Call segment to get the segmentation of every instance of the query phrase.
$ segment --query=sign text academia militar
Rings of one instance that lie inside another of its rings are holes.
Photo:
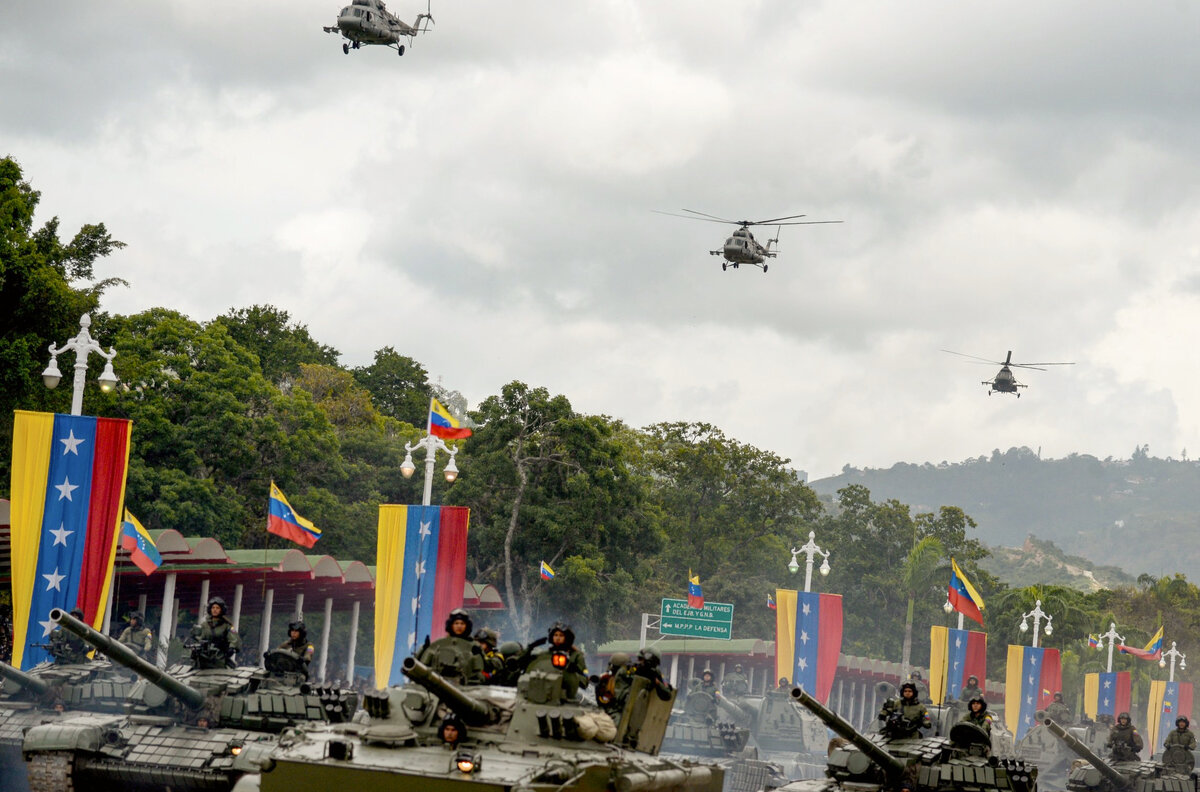
[[[689,608],[685,599],[664,599],[662,600],[659,630],[660,634],[665,635],[730,640],[732,635],[733,604],[710,602],[706,602],[703,609]]]

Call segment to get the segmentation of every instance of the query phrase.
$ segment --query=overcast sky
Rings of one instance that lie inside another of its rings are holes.
[[[129,246],[102,262],[97,274],[130,281],[105,297],[104,308],[124,314],[163,304],[201,321],[256,302],[279,305],[355,366],[390,344],[476,404],[514,378],[566,395],[578,410],[616,416],[635,426],[670,420],[711,421],[733,437],[787,457],[815,478],[853,467],[960,460],[1013,446],[1126,458],[1141,443],[1158,456],[1200,455],[1200,150],[1200,5],[1185,0],[1149,2],[802,2],[433,0],[434,27],[402,56],[377,46],[342,55],[339,39],[320,30],[336,20],[339,0],[17,2],[0,11],[0,153],[14,156],[43,197],[40,221],[59,214],[65,233],[99,220]],[[845,223],[785,228],[771,271],[719,269],[725,227],[652,213],[686,208],[737,219],[799,214]],[[1029,386],[1020,399],[988,392],[979,382],[997,371],[939,352],[942,347],[997,360],[1076,362],[1075,366],[1017,374]],[[426,0],[393,0],[390,7],[411,22]]]

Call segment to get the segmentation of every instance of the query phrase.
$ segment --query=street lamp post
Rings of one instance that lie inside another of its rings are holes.
[[[416,470],[412,457],[412,451],[422,448],[425,450],[425,472],[422,505],[427,506],[431,504],[432,485],[437,451],[441,450],[449,454],[449,460],[444,470],[444,475],[447,482],[454,482],[459,474],[455,462],[455,456],[458,449],[447,446],[443,440],[430,433],[413,444],[405,443],[406,456],[399,470],[405,478],[410,478]]]
[[[806,555],[806,574],[804,592],[810,592],[811,582],[815,555],[820,555],[824,558],[819,570],[822,575],[828,575],[830,568],[828,561],[830,553],[817,546],[815,542],[815,532],[810,530],[808,542],[800,548],[791,548],[792,558],[788,565],[789,572],[795,574],[799,571],[798,555],[802,553]]]
[[[1179,661],[1179,668],[1182,670],[1186,669],[1186,655],[1177,650],[1175,641],[1173,641],[1170,650],[1163,652],[1163,655],[1159,662],[1160,668],[1167,666],[1167,658],[1170,658],[1169,682],[1173,682],[1177,658]]]
[[[1022,620],[1019,626],[1020,632],[1026,632],[1029,628],[1027,620],[1032,617],[1034,622],[1033,627],[1032,646],[1037,649],[1039,640],[1041,620],[1045,619],[1046,623],[1044,630],[1045,636],[1050,636],[1053,631],[1051,623],[1053,617],[1041,610],[1041,603],[1040,599],[1035,602],[1035,607],[1033,611],[1023,614]]]
[[[89,354],[95,352],[107,361],[98,381],[102,391],[109,392],[119,381],[112,368],[112,361],[116,354],[115,348],[110,348],[107,353],[91,336],[88,329],[91,322],[89,314],[83,314],[79,322],[81,331],[58,348],[53,342],[49,347],[50,361],[42,376],[45,386],[52,389],[58,386],[62,376],[57,365],[57,356],[68,351],[75,351],[75,357],[73,393],[71,415],[82,415],[82,402]]]
[[[1112,673],[1113,651],[1118,641],[1123,643],[1125,638],[1117,633],[1115,627],[1115,622],[1110,622],[1110,626],[1109,631],[1099,636],[1097,650],[1103,650],[1105,646],[1105,639],[1108,639],[1107,644],[1108,652],[1106,672]]]

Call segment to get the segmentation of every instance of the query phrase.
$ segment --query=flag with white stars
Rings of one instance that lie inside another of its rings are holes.
[[[1160,746],[1166,737],[1175,727],[1175,722],[1181,715],[1193,720],[1193,684],[1189,682],[1154,680],[1151,684],[1148,711],[1152,714],[1148,719],[1147,729],[1148,733],[1147,746]]]
[[[401,672],[401,664],[429,637],[434,640],[443,636],[445,620],[452,610],[462,606],[465,582],[465,566],[469,510],[465,507],[380,505],[378,529],[375,598],[375,677],[379,686],[402,684],[406,679]]]
[[[986,687],[986,664],[987,636],[984,632],[949,628],[942,626],[931,626],[930,679],[930,696],[934,702],[939,704],[948,699],[957,699],[970,676],[977,676],[981,690]]]
[[[1058,649],[1017,645],[1008,645],[1005,699],[1005,717],[1007,725],[1017,741],[1021,740],[1028,729],[1035,725],[1038,711],[1044,710],[1053,700],[1053,693],[1062,691],[1061,655]]]
[[[1129,711],[1131,703],[1131,674],[1127,671],[1119,672],[1094,672],[1085,674],[1084,683],[1084,712],[1094,720],[1100,715],[1109,715],[1114,717],[1121,712]]]
[[[16,411],[12,459],[11,522],[14,639],[12,664],[26,670],[50,658],[45,650],[32,645],[46,642],[55,626],[49,619],[50,610],[82,608],[85,622],[98,627],[108,595],[122,512],[128,463],[131,422],[126,420]]]
[[[799,686],[823,704],[827,702],[833,683],[841,647],[843,622],[842,599],[840,595],[779,589],[776,593],[776,679],[787,677],[790,683]]]

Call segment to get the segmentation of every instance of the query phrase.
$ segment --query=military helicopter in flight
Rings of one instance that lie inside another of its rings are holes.
[[[682,209],[690,214],[685,215],[655,210],[659,214],[738,226],[726,240],[721,249],[709,251],[712,256],[723,256],[722,271],[731,266],[736,270],[741,264],[760,267],[765,274],[768,269],[767,258],[775,258],[778,253],[778,249],[772,249],[772,245],[778,245],[780,229],[785,225],[823,224],[841,223],[841,220],[825,221],[794,221],[807,215],[797,215],[757,221],[741,220],[728,220],[688,209]],[[765,246],[757,241],[749,228],[757,225],[775,225],[777,230],[774,238],[768,239]]]
[[[989,387],[988,396],[995,392],[1016,394],[1017,398],[1021,397],[1018,388],[1025,388],[1028,386],[1017,381],[1011,368],[1018,368],[1045,371],[1044,366],[1075,365],[1071,362],[1035,363],[1024,364],[1011,362],[1012,352],[1008,351],[1005,361],[995,361],[949,350],[943,349],[941,351],[967,358],[982,363],[1003,366],[993,379],[982,381],[982,384]]]
[[[326,33],[339,33],[348,40],[342,44],[343,52],[348,55],[351,49],[359,49],[361,44],[382,45],[396,48],[401,57],[405,51],[405,45],[400,43],[403,37],[412,38],[428,29],[428,23],[434,22],[427,3],[427,12],[418,15],[413,25],[409,25],[387,10],[382,0],[352,0],[352,4],[342,9],[334,26],[322,27]],[[423,20],[429,21],[422,27]]]

